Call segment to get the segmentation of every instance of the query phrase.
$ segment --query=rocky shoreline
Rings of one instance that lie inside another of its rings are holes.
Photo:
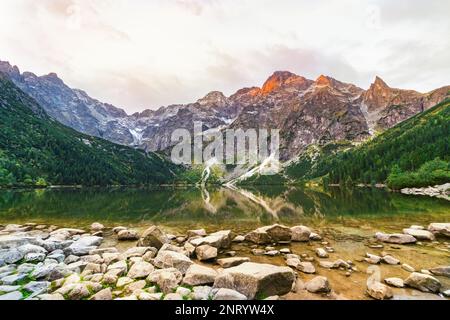
[[[450,201],[450,183],[446,183],[446,184],[427,187],[421,188],[407,188],[401,189],[401,193],[403,194],[410,195],[420,195],[434,197]]]
[[[23,225],[11,224],[0,227],[0,300],[251,300],[274,299],[306,299],[336,298],[333,289],[333,281],[321,274],[323,270],[335,270],[350,278],[355,275],[366,277],[366,284],[359,289],[372,299],[393,299],[393,290],[397,288],[407,288],[432,295],[439,299],[450,296],[450,288],[446,279],[450,278],[450,265],[437,265],[433,268],[416,270],[388,251],[377,254],[367,252],[365,257],[357,257],[353,260],[330,257],[337,255],[336,249],[327,241],[323,240],[320,231],[314,232],[306,226],[289,227],[277,224],[259,228],[244,234],[236,234],[229,229],[207,234],[205,229],[189,230],[184,234],[172,235],[157,226],[151,226],[142,233],[122,226],[107,228],[100,223],[92,223],[89,231],[78,229],[28,223]],[[383,245],[402,246],[416,246],[423,242],[436,242],[436,238],[444,238],[443,242],[449,249],[450,223],[431,223],[426,230],[423,226],[413,226],[404,229],[402,233],[375,233],[368,249],[382,249]],[[406,278],[389,276],[382,279],[379,270],[380,265],[401,269],[409,273]],[[293,250],[293,243],[305,243],[314,248],[314,255]],[[236,246],[245,246],[251,251],[251,256],[240,256],[232,249]],[[278,258],[277,263],[259,263],[257,257]],[[118,241],[116,246],[109,246],[105,238],[106,233]],[[311,276],[305,282],[303,275]],[[122,243],[129,244],[123,248]]]

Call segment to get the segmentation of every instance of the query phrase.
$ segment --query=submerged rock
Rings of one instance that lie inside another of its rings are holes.
[[[218,259],[217,262],[222,268],[228,268],[236,266],[246,262],[249,262],[250,260],[249,258],[245,257],[233,257],[229,258],[226,258]]]
[[[417,242],[416,238],[410,235],[404,234],[387,234],[379,232],[375,234],[375,237],[380,241],[388,243],[399,244],[409,244]]]

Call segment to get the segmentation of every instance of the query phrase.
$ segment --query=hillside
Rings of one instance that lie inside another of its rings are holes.
[[[69,128],[50,118],[37,102],[19,89],[4,74],[0,73],[0,186],[61,185],[112,185],[159,184],[171,182],[178,167],[165,160],[157,154],[140,151],[86,135]]]
[[[284,173],[294,180],[304,180],[322,177],[324,182],[337,184],[360,183],[383,183],[387,181],[388,176],[392,173],[398,176],[404,173],[409,175],[417,171],[422,172],[428,168],[445,167],[443,163],[450,161],[450,100],[448,99],[434,107],[407,120],[388,130],[372,140],[357,147],[336,153],[320,149],[314,157],[303,155],[299,160],[288,167]],[[433,178],[429,181],[412,181],[400,186],[422,186],[428,183],[433,184]],[[438,158],[441,162],[433,161]]]

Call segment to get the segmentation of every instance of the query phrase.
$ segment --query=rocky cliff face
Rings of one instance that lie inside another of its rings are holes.
[[[148,110],[128,116],[124,110],[96,100],[80,90],[69,88],[55,73],[40,77],[28,72],[20,73],[19,69],[6,62],[0,62],[0,70],[7,74],[20,88],[37,100],[52,117],[64,124],[84,133],[102,137],[114,142],[138,147],[150,151],[165,150],[172,146],[171,135],[175,129],[185,128],[192,132],[194,121],[202,121],[204,130],[234,128],[255,128],[280,129],[282,158],[286,160],[298,155],[310,144],[324,144],[331,141],[346,140],[354,142],[363,141],[378,131],[384,130],[440,102],[449,96],[450,86],[444,87],[425,94],[414,91],[391,88],[378,76],[368,90],[364,90],[352,84],[345,83],[323,75],[313,81],[286,71],[278,71],[268,78],[261,88],[255,87],[241,89],[229,97],[218,91],[213,91],[194,103],[164,107],[157,110]]]

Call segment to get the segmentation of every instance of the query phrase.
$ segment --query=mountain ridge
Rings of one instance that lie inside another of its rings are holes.
[[[287,71],[276,71],[259,87],[244,88],[227,97],[221,91],[212,91],[203,97],[192,103],[171,105],[154,110],[147,110],[129,115],[122,109],[92,98],[84,91],[70,88],[54,73],[39,77],[29,72],[20,73],[19,67],[0,61],[0,70],[8,73],[12,81],[41,104],[50,116],[78,131],[103,138],[119,144],[138,147],[147,151],[164,151],[172,146],[171,133],[176,129],[183,128],[193,131],[193,121],[202,121],[205,129],[247,128],[277,128],[281,130],[281,160],[289,160],[301,153],[311,144],[321,144],[343,140],[359,143],[423,111],[444,100],[450,89],[450,85],[425,93],[409,90],[390,88],[378,75],[367,91],[351,83],[345,83],[328,76],[321,75],[314,81]]]

